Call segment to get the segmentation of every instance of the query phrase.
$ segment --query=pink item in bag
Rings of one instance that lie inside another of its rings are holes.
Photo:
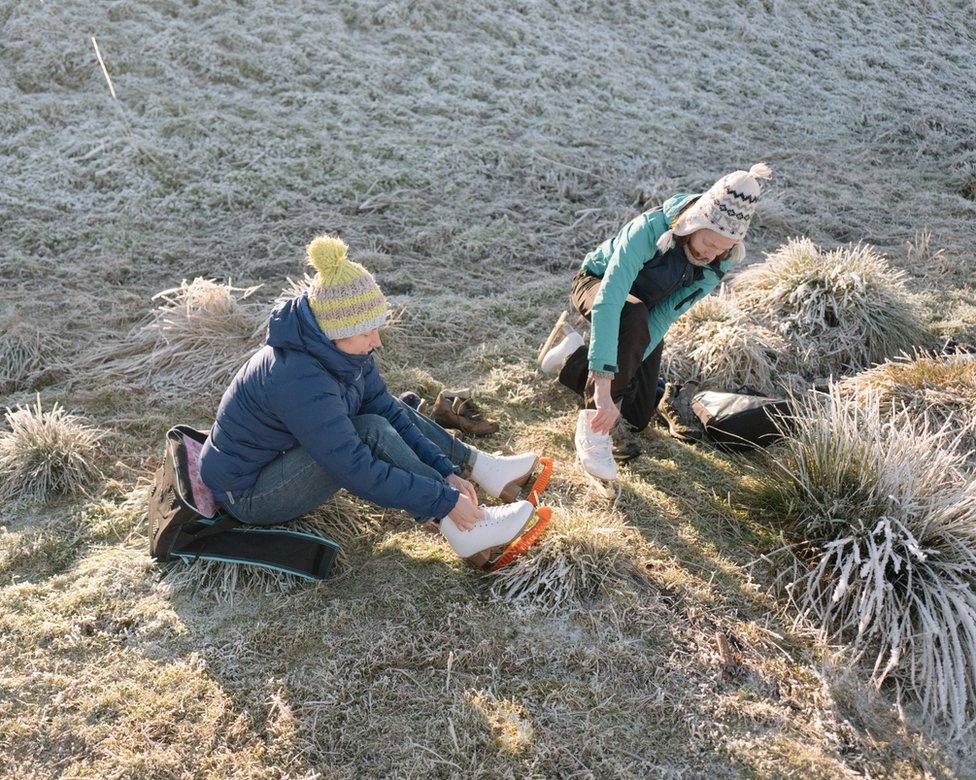
[[[204,483],[200,475],[200,454],[203,447],[199,442],[184,434],[183,440],[187,455],[187,463],[192,492],[193,503],[200,514],[208,518],[214,517],[219,509],[211,490]]]

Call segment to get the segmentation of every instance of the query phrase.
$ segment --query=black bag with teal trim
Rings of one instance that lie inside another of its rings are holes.
[[[199,478],[198,454],[208,434],[184,425],[176,425],[167,433],[163,462],[156,473],[148,508],[150,556],[162,563],[177,558],[187,561],[208,560],[255,565],[309,579],[327,579],[340,550],[339,544],[324,536],[278,528],[264,528],[241,523],[218,506],[209,491]]]

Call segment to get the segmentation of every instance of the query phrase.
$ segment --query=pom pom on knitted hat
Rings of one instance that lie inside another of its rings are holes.
[[[759,178],[768,180],[772,178],[772,171],[766,163],[761,162],[752,166],[748,172],[749,175],[754,178]]]
[[[344,266],[349,264],[348,257],[348,246],[342,239],[324,234],[313,239],[306,248],[309,265],[315,268],[324,281],[328,281],[337,277]]]
[[[320,328],[327,337],[333,340],[354,336],[382,326],[388,320],[388,303],[368,269],[348,258],[348,245],[338,237],[323,235],[313,239],[306,247],[308,262],[317,272],[309,287],[308,296],[309,304]]]

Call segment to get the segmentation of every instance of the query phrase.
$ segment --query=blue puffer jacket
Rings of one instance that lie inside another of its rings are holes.
[[[241,494],[253,486],[261,469],[278,455],[300,444],[346,490],[383,507],[402,508],[418,518],[440,518],[450,513],[460,493],[445,482],[415,475],[377,458],[358,436],[350,418],[364,413],[384,416],[421,460],[444,476],[455,473],[455,467],[414,425],[399,402],[390,395],[371,355],[350,355],[338,350],[319,328],[305,296],[284,301],[271,313],[266,344],[242,366],[221,399],[213,429],[201,453],[201,477],[220,502]]]

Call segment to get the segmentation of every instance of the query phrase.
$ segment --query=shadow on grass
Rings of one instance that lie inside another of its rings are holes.
[[[543,766],[549,775],[588,771],[609,776],[683,766],[718,768],[720,759],[694,742],[694,723],[708,717],[690,697],[687,702],[688,717],[675,719],[666,698],[659,698],[663,671],[677,646],[667,631],[664,610],[653,632],[645,621],[616,617],[613,603],[598,603],[556,613],[514,609],[488,599],[486,583],[422,529],[396,527],[343,578],[281,594],[246,595],[230,604],[176,594],[169,601],[190,632],[187,638],[205,660],[206,668],[261,733],[273,732],[276,709],[269,704],[273,697],[286,704],[309,757],[301,769],[348,768],[371,775],[486,773],[494,776],[531,774]]]
[[[625,512],[647,541],[670,552],[690,574],[711,583],[717,591],[749,606],[752,618],[769,611],[770,603],[745,586],[750,564],[776,542],[771,529],[757,524],[738,503],[745,498],[748,477],[742,473],[754,455],[726,455],[705,445],[688,446],[669,439],[657,430],[644,435],[645,455],[623,469],[640,479],[621,479],[618,507]]]

